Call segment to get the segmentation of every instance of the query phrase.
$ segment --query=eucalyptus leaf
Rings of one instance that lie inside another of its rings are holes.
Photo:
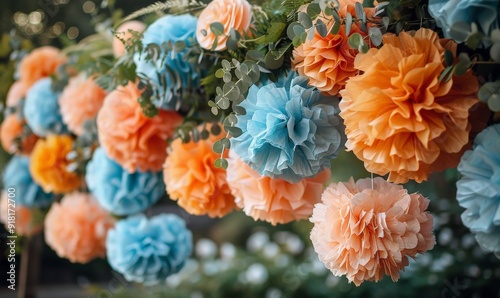
[[[348,39],[348,43],[350,47],[354,49],[358,49],[358,47],[364,43],[362,35],[356,32],[357,33],[353,33]]]
[[[332,27],[330,31],[331,34],[338,34],[340,30],[341,26],[340,22],[335,22]]]
[[[387,30],[390,23],[390,18],[386,16],[385,15],[382,19],[384,26],[385,29]]]
[[[450,28],[449,34],[451,38],[458,42],[462,42],[466,40],[472,32],[470,24],[465,22],[455,22]]]
[[[355,12],[356,16],[358,19],[362,18],[364,11],[363,6],[364,5],[359,2],[356,2],[355,5]]]
[[[352,16],[348,11],[346,16],[345,23],[345,35],[348,36],[349,36],[350,30],[351,30],[352,22]]]
[[[211,129],[211,133],[214,135],[219,135],[221,132],[221,127],[217,124],[213,124],[215,125],[212,125]]]
[[[318,33],[319,33],[321,37],[326,37],[328,35],[328,31],[325,23],[320,19],[318,19],[316,23],[316,29]]]
[[[215,77],[218,78],[223,78],[223,77],[225,73],[226,72],[222,69],[218,69],[215,73]]]
[[[488,82],[479,88],[478,93],[478,99],[481,101],[486,103],[493,94],[497,94],[500,93],[500,81],[496,81],[494,82]]]
[[[495,112],[499,112],[500,110],[500,93],[496,93],[491,96],[490,97],[488,101],[488,106],[491,110]]]
[[[373,43],[374,45],[378,47],[379,46],[382,44],[382,33],[379,28],[375,27],[371,27],[369,30],[369,33],[370,39]]]
[[[307,13],[303,12],[299,12],[298,15],[298,19],[301,25],[306,29],[307,29],[311,28],[313,24],[311,19]]]
[[[224,25],[222,23],[218,22],[214,22],[210,24],[210,29],[212,32],[216,37],[222,35],[224,31]]]
[[[317,3],[312,3],[307,6],[307,13],[311,19],[315,19],[321,12],[321,9],[319,4]]]

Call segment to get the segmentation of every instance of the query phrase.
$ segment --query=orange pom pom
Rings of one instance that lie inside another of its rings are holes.
[[[234,209],[236,205],[226,180],[226,170],[214,166],[215,159],[220,158],[220,154],[216,154],[212,149],[213,145],[220,137],[212,135],[207,139],[196,142],[183,143],[181,139],[176,139],[172,144],[164,166],[164,179],[167,191],[171,199],[177,200],[179,205],[191,214],[198,215],[202,215],[207,214],[211,217],[222,217]],[[210,126],[206,128],[210,131]]]
[[[73,140],[71,136],[65,135],[51,135],[44,139],[39,139],[32,152],[30,163],[30,170],[33,180],[42,187],[45,192],[52,192],[56,194],[64,193],[72,191],[78,188],[81,184],[82,180],[80,176],[73,172],[69,172],[67,168],[69,162],[66,157],[72,149]]]

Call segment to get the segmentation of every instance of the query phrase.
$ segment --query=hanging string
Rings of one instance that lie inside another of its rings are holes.
[[[373,173],[369,173],[371,174],[371,187],[373,191],[374,188],[374,180]]]

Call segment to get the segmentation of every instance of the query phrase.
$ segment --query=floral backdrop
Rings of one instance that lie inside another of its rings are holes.
[[[12,16],[17,28],[2,36],[6,74],[2,79],[4,105],[0,139],[2,147],[11,157],[3,169],[1,215],[6,235],[15,234],[28,240],[42,233],[46,244],[61,258],[84,264],[102,257],[122,283],[120,287],[84,285],[85,291],[98,295],[105,293],[123,297],[224,297],[236,295],[247,297],[327,297],[336,295],[384,297],[396,292],[403,296],[425,295],[447,297],[496,297],[500,291],[493,281],[500,277],[500,123],[500,1],[490,0],[394,0],[386,1],[338,0],[254,1],[241,0],[173,0],[146,5],[127,15],[112,1],[82,3],[84,12],[90,15],[95,32],[78,40],[79,26],[69,28],[59,43],[40,39],[42,13],[28,14],[29,31],[20,14]],[[46,38],[58,39],[57,22],[46,31]],[[193,224],[197,217],[207,217],[208,231]],[[53,8],[66,3],[51,3]]]

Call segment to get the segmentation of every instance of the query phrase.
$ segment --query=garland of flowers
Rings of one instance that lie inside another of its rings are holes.
[[[14,155],[4,173],[3,185],[25,193],[18,209],[21,234],[29,235],[41,231],[39,213],[50,208],[44,219],[46,242],[62,257],[81,263],[107,255],[108,263],[128,280],[152,285],[181,270],[192,251],[192,235],[181,218],[167,213],[150,217],[143,214],[166,194],[190,214],[222,217],[240,208],[250,217],[276,225],[309,218],[312,223],[311,240],[318,257],[334,275],[344,275],[357,286],[366,280],[377,281],[387,274],[395,282],[409,259],[434,247],[433,217],[426,210],[431,201],[417,193],[410,194],[399,183],[426,181],[431,173],[458,166],[463,177],[458,183],[457,200],[466,210],[461,218],[483,248],[498,254],[500,240],[498,154],[498,113],[500,109],[500,1],[430,1],[303,0],[295,1],[268,0],[258,7],[245,0],[214,0],[207,4],[196,1],[167,1],[142,9],[120,22],[112,40],[98,34],[62,51],[52,47],[38,47],[19,60],[19,73],[7,96],[1,142],[6,151]],[[331,172],[330,163],[344,148],[353,152],[369,172],[386,177],[334,183],[324,189]],[[167,12],[148,25],[132,19],[155,12]],[[485,9],[473,16],[466,12],[478,5]]]

